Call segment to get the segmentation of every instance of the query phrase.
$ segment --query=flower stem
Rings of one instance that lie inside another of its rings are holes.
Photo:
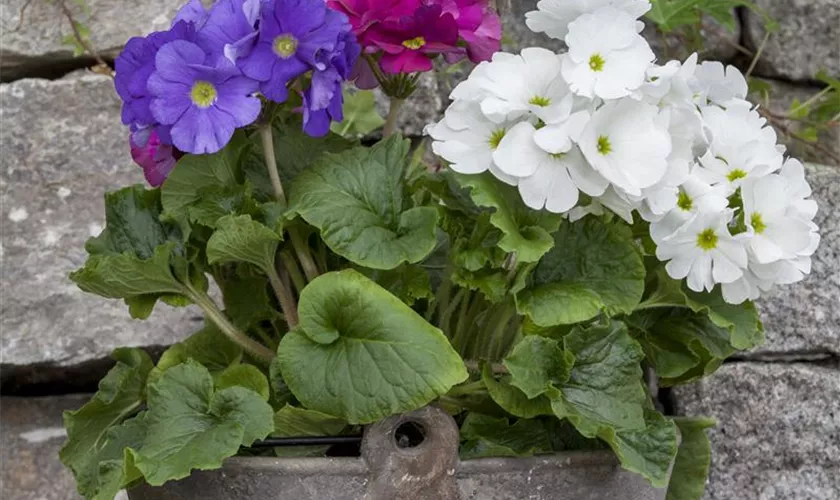
[[[388,115],[383,130],[383,137],[386,138],[390,137],[395,133],[400,111],[405,101],[404,99],[398,99],[394,98],[390,100],[390,106]]]
[[[185,294],[197,305],[202,309],[205,314],[220,330],[225,336],[238,345],[255,358],[262,361],[269,362],[273,359],[275,355],[273,351],[252,339],[234,325],[230,321],[207,294],[190,287],[186,287]]]
[[[274,269],[266,269],[271,285],[279,302],[287,324],[290,330],[296,327],[298,323],[297,304],[294,298],[285,284],[279,273]]]
[[[319,276],[320,272],[312,257],[308,244],[297,231],[296,228],[291,227],[287,230],[292,243],[292,245],[307,279],[310,282]]]
[[[285,250],[279,254],[285,268],[288,272],[298,294],[303,291],[303,289],[306,285],[306,281],[297,263],[292,255],[288,250]]]
[[[270,122],[260,126],[259,131],[263,148],[264,158],[265,163],[271,182],[275,197],[283,206],[287,203],[284,191],[277,168],[273,137],[272,126]]]

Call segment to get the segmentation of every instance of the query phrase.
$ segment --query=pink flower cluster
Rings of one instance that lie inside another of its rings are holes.
[[[475,62],[489,60],[494,52],[500,50],[502,34],[501,20],[489,4],[489,0],[326,0],[330,7],[346,14],[365,53],[379,56],[380,69],[390,74],[425,72],[433,69],[432,58],[442,54],[450,64],[466,57]]]

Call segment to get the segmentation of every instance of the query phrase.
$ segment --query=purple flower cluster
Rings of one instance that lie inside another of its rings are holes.
[[[220,150],[228,143],[236,129],[256,122],[261,110],[260,92],[266,99],[279,103],[286,102],[291,88],[301,89],[303,96],[304,131],[313,136],[322,136],[328,132],[331,120],[341,121],[343,105],[341,83],[349,78],[360,49],[346,16],[327,7],[324,0],[219,0],[208,10],[197,0],[191,0],[178,13],[169,30],[130,40],[116,61],[116,90],[123,101],[122,120],[132,130],[132,149],[153,184],[161,182],[162,152],[212,153]]]

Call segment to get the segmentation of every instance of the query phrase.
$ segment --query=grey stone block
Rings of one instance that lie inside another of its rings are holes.
[[[711,416],[717,419],[719,425],[710,432],[713,453],[711,470],[705,498],[709,500],[835,500],[840,497],[840,366],[826,366],[740,362],[726,364],[715,374],[698,384],[674,389],[678,414]]]
[[[818,70],[825,69],[829,75],[835,76],[840,74],[840,3],[836,0],[756,0],[756,4],[779,24],[779,30],[770,35],[755,73],[759,76],[778,77],[798,81],[812,80]],[[746,11],[745,36],[746,45],[753,50],[760,46],[765,34],[762,17],[751,11]]]
[[[89,396],[74,395],[70,396],[43,398],[0,398],[0,423],[3,429],[3,445],[0,450],[0,481],[3,497],[12,500],[80,500],[72,474],[59,462],[58,451],[67,437],[62,425],[62,411],[75,410],[86,402]]]
[[[0,107],[3,125],[0,129],[0,149],[3,153],[3,168],[0,172],[2,267],[0,313],[0,353],[5,375],[11,374],[9,368],[35,364],[57,367],[66,367],[104,358],[116,347],[168,345],[179,341],[201,326],[198,310],[174,309],[160,303],[148,321],[132,320],[121,301],[109,300],[81,292],[67,277],[69,272],[83,265],[86,258],[84,243],[87,238],[98,233],[104,224],[104,192],[143,181],[142,173],[131,161],[128,150],[127,131],[120,123],[119,103],[110,78],[96,75],[75,74],[56,81],[27,79],[0,86]]]
[[[75,19],[89,28],[91,44],[95,50],[109,57],[114,57],[129,38],[168,28],[174,13],[186,2],[182,0],[148,0],[141,2],[125,0],[86,0],[90,13],[86,13],[72,0],[5,0],[0,13],[0,71],[6,81],[16,78],[16,74],[38,65],[49,67],[73,58],[72,47],[62,44],[62,38],[72,33],[70,23],[60,8],[61,1],[71,10]]]
[[[812,272],[804,281],[790,286],[778,286],[759,300],[758,305],[765,326],[767,342],[756,351],[760,353],[805,353],[826,352],[840,354],[840,168],[809,165],[806,174],[813,190],[813,196],[820,208],[815,221],[820,227],[822,240],[812,260]]]

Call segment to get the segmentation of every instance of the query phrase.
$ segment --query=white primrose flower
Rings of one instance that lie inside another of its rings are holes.
[[[733,212],[729,210],[715,212],[699,212],[676,232],[665,238],[658,245],[656,254],[660,261],[667,261],[666,271],[674,279],[687,279],[687,284],[690,289],[699,292],[712,290],[717,283],[731,283],[741,278],[748,263],[747,253],[741,237],[731,235],[728,228]]]
[[[646,103],[628,99],[607,103],[595,112],[580,136],[579,145],[586,158],[593,167],[597,171],[621,191],[631,196],[641,196],[643,189],[656,185],[665,175],[668,168],[668,158],[672,150],[671,139],[668,133],[668,116],[660,114],[657,107]]]
[[[590,98],[597,96],[603,99],[616,99],[627,96],[644,84],[646,72],[655,57],[647,42],[637,33],[635,18],[625,12],[612,7],[604,7],[592,13],[584,14],[569,25],[569,32],[565,38],[569,51],[562,64],[563,77],[575,93]]]
[[[538,33],[543,32],[550,37],[563,40],[568,32],[568,25],[584,14],[593,12],[602,7],[609,6],[624,11],[635,19],[639,18],[651,9],[651,3],[647,0],[540,0],[537,4],[537,10],[526,13],[526,25],[533,31]]]
[[[739,69],[731,65],[725,66],[717,61],[705,61],[696,67],[690,84],[698,104],[704,105],[710,102],[722,106],[727,106],[732,100],[744,100],[748,92],[748,85],[746,79]]]
[[[799,212],[805,219],[812,220],[816,214],[818,209],[817,204],[814,200],[807,199],[812,193],[812,189],[805,177],[805,169],[803,164],[799,160],[792,158],[788,158],[784,163],[779,173],[785,180],[788,192],[791,197],[791,207]]]
[[[652,65],[647,69],[646,81],[639,90],[643,99],[651,103],[662,107],[685,108],[696,112],[696,106],[694,102],[694,91],[690,88],[690,83],[694,77],[694,73],[697,66],[697,54],[694,53],[683,62],[672,60],[663,65]]]
[[[650,234],[655,243],[659,243],[673,234],[700,212],[709,213],[719,213],[725,210],[729,204],[725,187],[721,186],[712,186],[702,180],[696,175],[690,175],[688,179],[679,186],[676,205],[661,219],[650,223]]]

